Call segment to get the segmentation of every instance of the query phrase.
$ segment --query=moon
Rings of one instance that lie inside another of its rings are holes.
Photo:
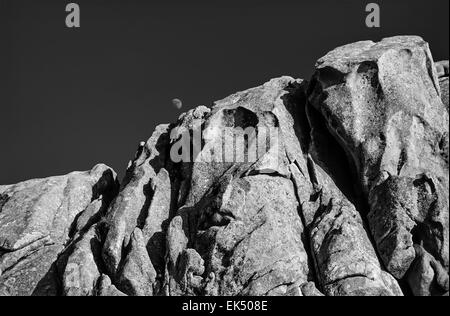
[[[172,103],[175,107],[176,108],[179,110],[181,109],[183,105],[181,100],[176,98],[172,100]]]

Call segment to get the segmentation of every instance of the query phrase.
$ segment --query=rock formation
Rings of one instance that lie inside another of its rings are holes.
[[[317,62],[315,74],[310,81],[282,77],[255,88],[235,94],[215,103],[211,108],[199,107],[183,114],[175,124],[158,126],[150,139],[141,143],[120,184],[111,168],[99,164],[91,171],[0,187],[0,295],[137,296],[211,296],[356,296],[449,295],[449,169],[448,62],[434,63],[428,44],[419,37],[393,37],[377,43],[367,41],[336,48]]]

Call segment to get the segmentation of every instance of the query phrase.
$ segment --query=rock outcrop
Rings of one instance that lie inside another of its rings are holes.
[[[115,173],[109,168],[103,165],[98,165],[88,172],[76,172],[68,175],[39,180],[33,180],[13,185],[0,187],[0,295],[55,295],[62,294],[60,283],[64,281],[70,282],[64,277],[72,272],[72,281],[76,282],[81,281],[72,292],[67,288],[66,294],[93,294],[89,292],[83,292],[82,284],[89,277],[91,282],[96,282],[93,270],[97,270],[94,249],[89,239],[96,239],[95,225],[106,213],[109,204],[117,192],[117,182]],[[73,252],[70,256],[69,264],[64,264],[62,271],[58,265],[60,259],[68,255],[74,247]]]
[[[324,120],[329,132],[344,150],[353,170],[363,213],[366,213],[368,224],[377,250],[388,272],[398,279],[405,278],[423,283],[418,288],[426,287],[429,292],[445,294],[448,290],[448,254],[449,250],[448,211],[449,170],[448,165],[449,120],[448,111],[442,101],[438,71],[443,63],[435,67],[428,44],[418,37],[395,37],[383,40],[379,43],[363,42],[348,45],[334,50],[318,61],[317,70],[310,87],[309,102]],[[416,290],[418,284],[410,284],[414,294],[424,294],[423,290]],[[448,71],[439,71],[441,76],[448,75]],[[434,258],[433,264],[424,257]],[[415,245],[421,246],[419,252]],[[428,271],[425,278],[423,270]]]
[[[120,186],[112,169],[101,165],[88,172],[0,187],[0,295],[133,296],[242,296],[360,296],[445,295],[449,290],[449,270],[448,62],[434,63],[428,44],[418,37],[393,37],[377,43],[366,41],[340,47],[318,60],[314,77],[309,81],[282,77],[214,103],[211,108],[199,107],[183,114],[175,124],[158,126],[150,139],[141,143]]]

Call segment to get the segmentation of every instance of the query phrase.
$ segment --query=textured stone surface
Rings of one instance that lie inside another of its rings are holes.
[[[134,296],[149,296],[153,295],[153,285],[156,279],[156,272],[150,260],[142,232],[139,228],[136,228],[131,236],[130,249],[124,261],[122,269],[120,273],[119,284],[123,291],[124,292]]]
[[[283,99],[288,93],[289,87],[300,84],[291,78],[285,77],[271,81],[263,86],[239,93],[217,102],[205,121],[205,136],[213,143],[222,143],[222,135],[216,131],[229,127],[240,128],[270,126],[279,129],[283,140],[273,152],[269,150],[256,162],[195,163],[188,168],[190,183],[185,199],[172,222],[168,231],[169,260],[167,264],[167,292],[172,295],[258,295],[286,293],[290,284],[307,282],[309,271],[307,255],[301,239],[303,228],[298,212],[299,205],[293,183],[290,179],[288,151],[301,155],[301,149],[293,128],[294,120]],[[195,112],[184,117],[181,126],[187,126]],[[208,148],[204,148],[198,155],[204,155]]]
[[[94,295],[97,282],[98,282],[101,275],[100,268],[96,260],[100,254],[101,246],[101,242],[97,235],[96,226],[93,226],[92,228],[70,247],[68,251],[64,253],[59,263],[63,265],[62,269],[63,273],[62,279],[63,295],[68,296],[90,296]],[[66,257],[67,258],[64,264],[62,263]]]
[[[107,215],[106,222],[106,237],[103,249],[103,259],[107,268],[109,273],[115,277],[118,271],[122,256],[122,248],[128,245],[131,235],[138,223],[144,221],[143,214],[148,208],[150,204],[154,186],[153,181],[164,164],[164,150],[167,146],[167,126],[159,126],[148,142],[140,145],[134,161],[127,171],[126,178],[119,193]],[[166,212],[168,217],[168,210],[159,210],[163,213]]]
[[[237,93],[214,103],[212,108],[201,106],[182,114],[174,124],[158,126],[148,142],[141,142],[120,186],[109,168],[99,165],[91,171],[0,187],[0,295],[135,296],[165,295],[294,296],[357,296],[448,295],[449,202],[448,195],[448,61],[434,63],[427,43],[418,37],[393,37],[377,43],[367,41],[336,48],[318,61],[315,74],[309,82],[288,77],[273,79],[261,86]]]
[[[320,195],[320,205],[316,212],[316,218],[311,226],[311,238],[312,250],[315,260],[318,275],[323,289],[326,294],[334,296],[385,296],[402,295],[402,292],[396,280],[389,274],[383,271],[371,243],[367,232],[364,228],[361,216],[350,202],[336,188],[330,180],[321,180],[322,188]],[[326,175],[319,171],[320,178],[326,178]]]
[[[407,274],[415,274],[413,261],[422,260],[413,245],[423,245],[423,255],[432,255],[448,274],[448,140],[448,114],[442,101],[437,69],[434,65],[428,44],[418,37],[395,37],[383,40],[379,43],[363,42],[348,45],[334,50],[318,61],[317,70],[310,88],[309,101],[326,122],[329,131],[344,150],[349,158],[362,199],[368,202],[367,219],[379,254],[388,271],[396,278],[401,279]],[[435,291],[448,292],[448,286],[436,280]]]
[[[449,77],[444,77],[440,79],[441,94],[442,100],[446,107],[448,113],[449,107]]]
[[[10,186],[2,187],[0,210],[0,250],[5,253],[0,257],[0,293],[4,295],[55,295],[60,294],[56,271],[56,262],[59,254],[63,252],[72,235],[73,223],[77,217],[92,206],[92,202],[101,197],[106,200],[114,194],[116,183],[114,171],[103,165],[98,165],[89,172],[77,172],[64,176],[29,181]],[[100,205],[97,211],[101,211]]]

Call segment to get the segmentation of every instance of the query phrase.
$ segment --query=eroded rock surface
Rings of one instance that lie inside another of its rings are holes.
[[[61,294],[60,277],[56,263],[59,256],[64,250],[74,235],[84,234],[84,228],[73,224],[87,212],[94,218],[96,212],[99,220],[103,216],[110,199],[115,195],[116,181],[114,171],[103,165],[98,165],[88,172],[76,172],[68,175],[39,180],[33,180],[13,185],[1,187],[0,220],[0,294],[5,295],[56,295]],[[82,265],[83,274],[94,267]]]
[[[439,78],[441,93],[441,98],[443,102],[446,107],[448,113],[449,107],[449,60],[445,61],[438,62],[436,68]]]
[[[284,77],[274,79],[261,86],[237,93],[217,102],[210,108],[202,106],[183,114],[175,124],[158,126],[149,140],[140,144],[120,186],[112,170],[101,165],[88,172],[0,187],[0,295],[132,296],[159,295],[358,296],[444,295],[448,290],[448,62],[434,63],[428,44],[418,37],[394,37],[379,42],[359,42],[335,49],[318,61],[315,74],[310,82]]]
[[[310,88],[309,102],[321,115],[329,131],[344,150],[350,161],[361,199],[367,204],[365,211],[370,229],[378,252],[387,270],[399,280],[409,275],[408,280],[420,280],[415,274],[423,274],[420,270],[427,269],[428,273],[434,273],[433,282],[422,280],[434,288],[430,291],[443,294],[448,291],[448,226],[448,181],[449,177],[448,162],[448,110],[442,100],[439,78],[449,73],[441,65],[435,66],[427,43],[418,37],[395,37],[383,40],[379,43],[363,42],[348,45],[334,50],[318,61],[317,70]],[[422,268],[431,262],[422,256],[433,257],[438,268]],[[413,289],[420,288],[426,285],[409,284]],[[415,251],[415,245],[422,246],[422,251]]]

